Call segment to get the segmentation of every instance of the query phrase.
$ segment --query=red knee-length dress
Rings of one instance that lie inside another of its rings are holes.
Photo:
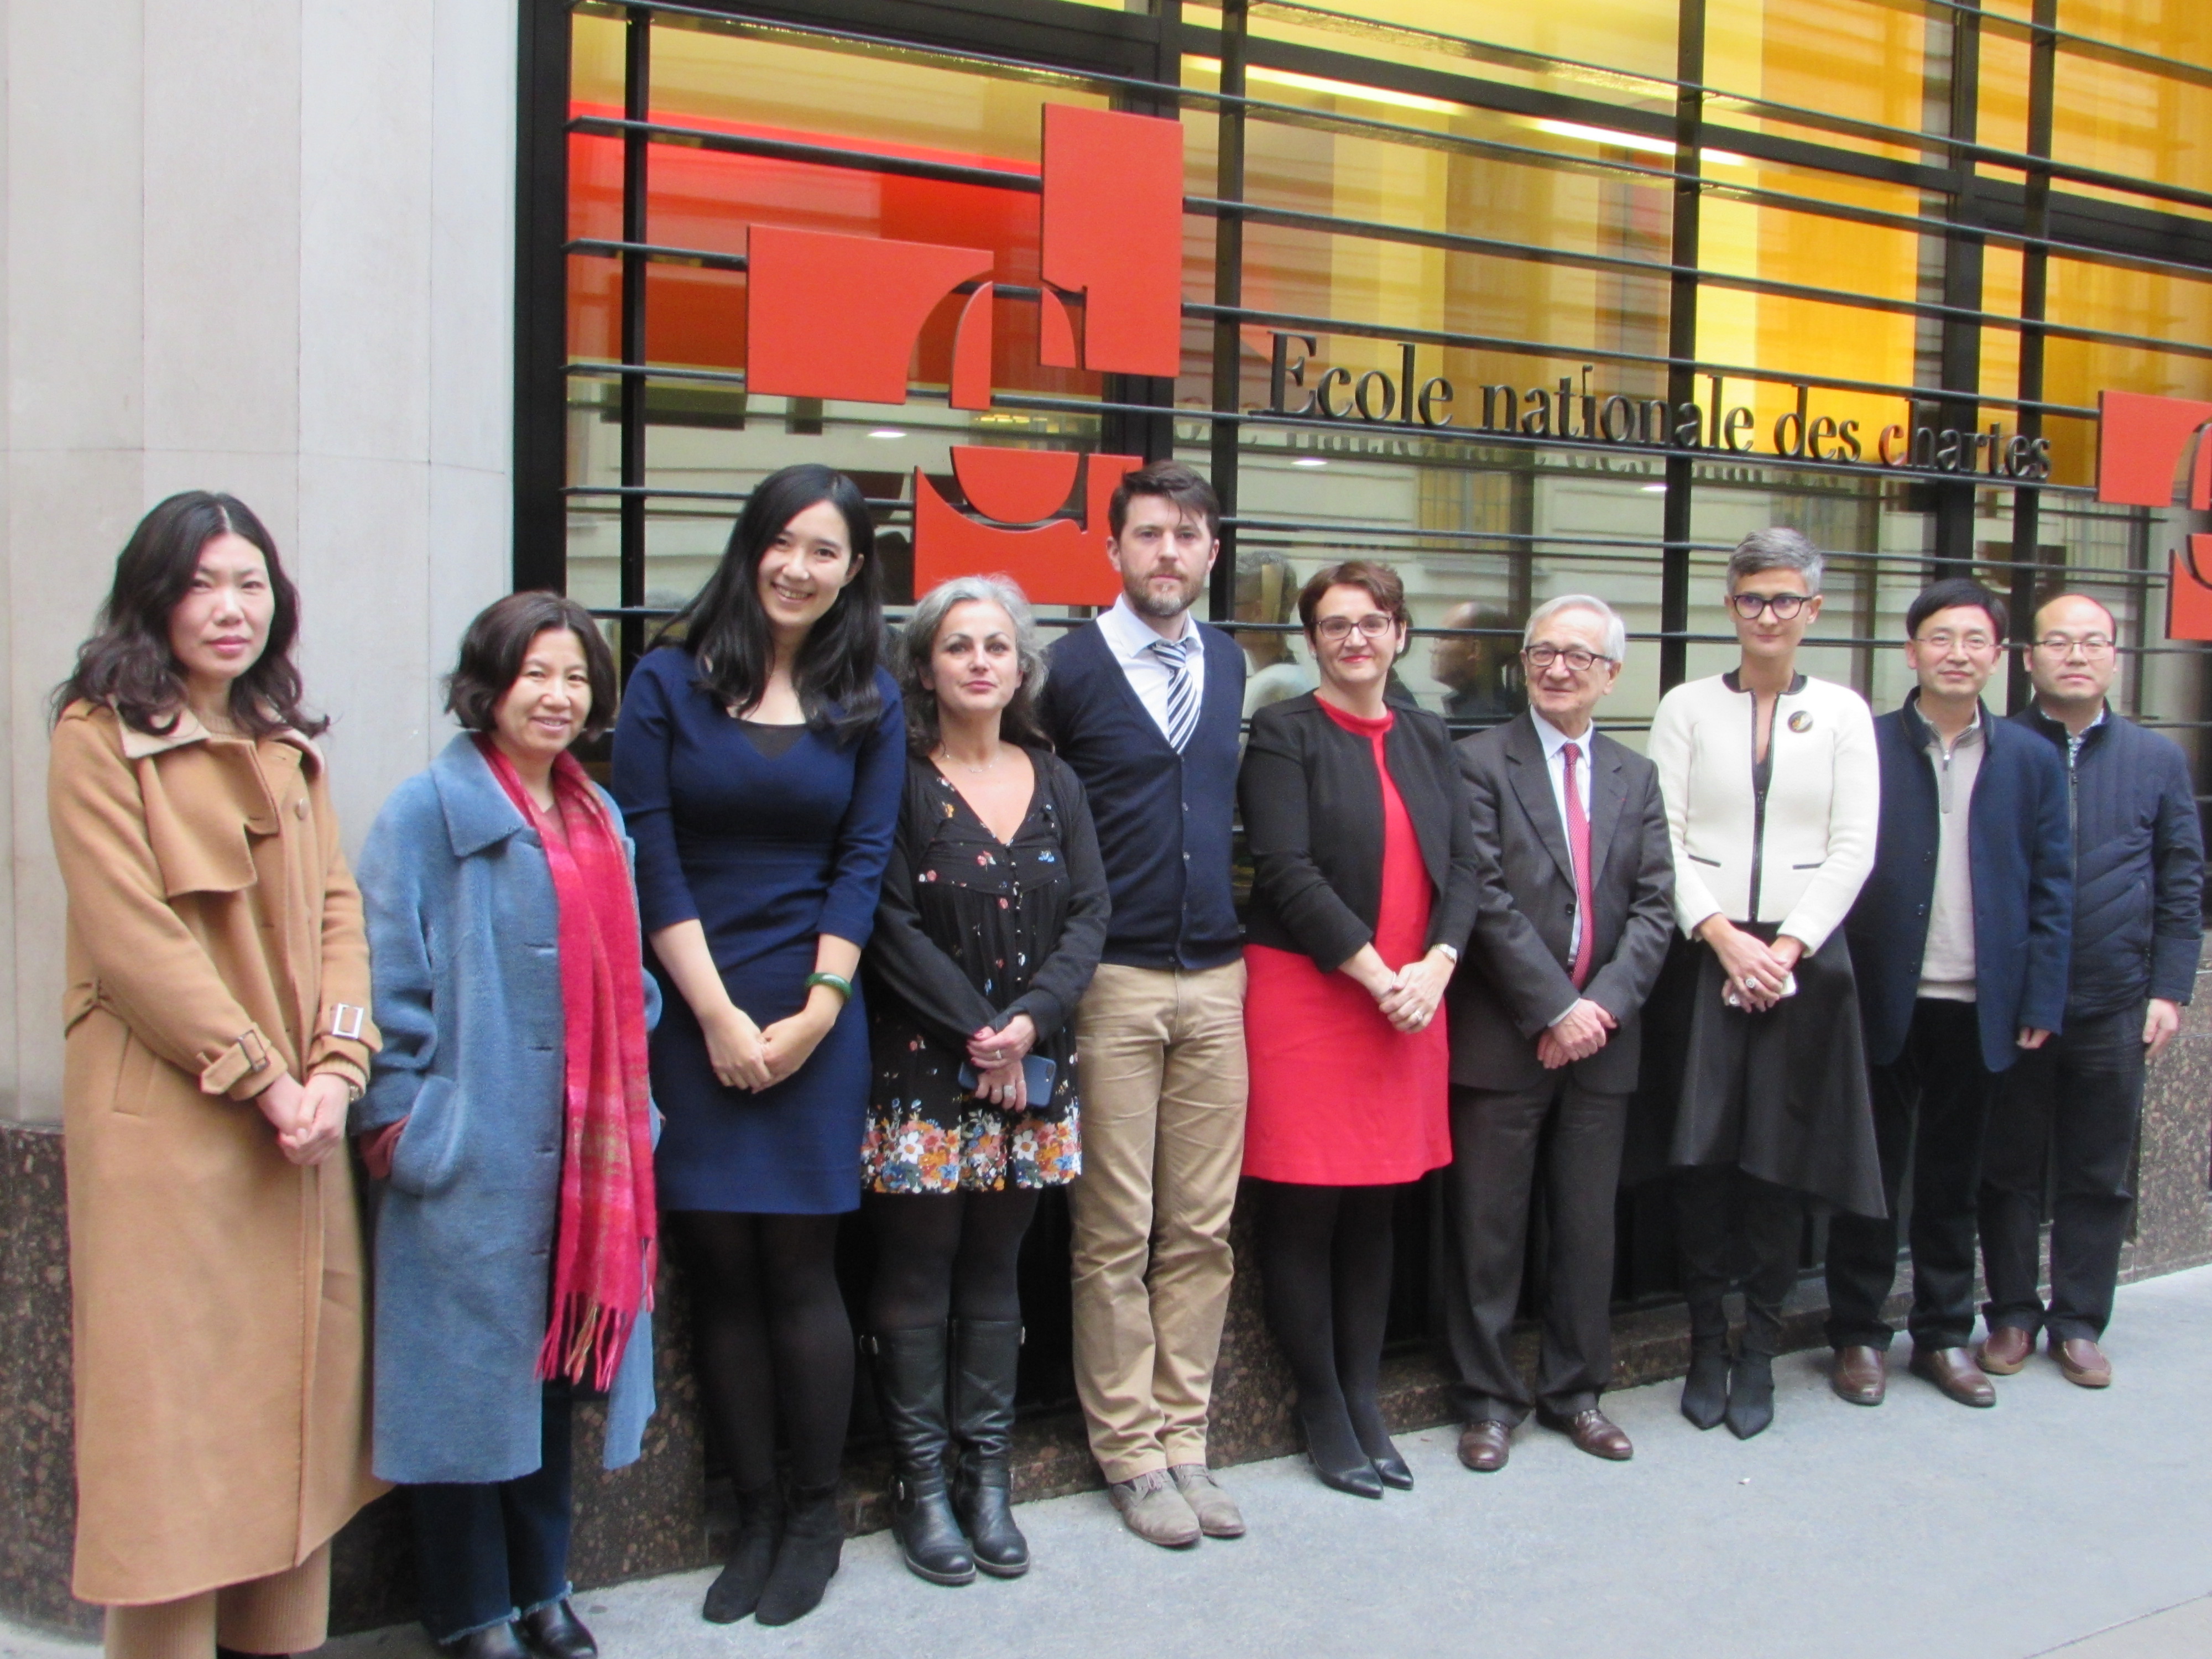
[[[1402,1034],[1391,1026],[1367,992],[1345,973],[1322,970],[1305,954],[1248,944],[1244,955],[1248,975],[1245,1028],[1250,1082],[1243,1168],[1245,1176],[1297,1185],[1380,1185],[1410,1182],[1450,1160],[1448,1024],[1441,1013],[1419,1034]],[[1434,893],[1412,822],[1385,763],[1385,739],[1395,716],[1361,719],[1323,701],[1319,706],[1338,726],[1370,741],[1382,798],[1385,853],[1374,945],[1386,964],[1395,969],[1423,957]]]

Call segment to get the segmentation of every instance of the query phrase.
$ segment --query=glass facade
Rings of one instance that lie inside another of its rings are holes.
[[[802,458],[850,471],[879,507],[892,593],[908,598],[915,471],[957,500],[950,445],[1179,455],[1212,473],[1234,509],[1213,615],[1241,621],[1255,665],[1301,653],[1279,634],[1285,597],[1318,564],[1355,550],[1389,559],[1406,574],[1426,643],[1403,665],[1407,687],[1457,719],[1480,723],[1513,706],[1510,634],[1533,604],[1559,592],[1596,591],[1626,613],[1636,644],[1608,719],[1632,738],[1665,686],[1730,659],[1717,574],[1730,544],[1762,523],[1798,525],[1836,556],[1812,671],[1850,681],[1886,708],[1907,684],[1896,640],[1908,599],[1931,574],[1969,571],[2022,598],[2063,579],[2108,600],[2132,647],[2126,704],[2196,749],[2207,704],[2197,645],[2166,641],[2165,567],[2179,516],[2096,502],[2096,400],[2107,389],[2212,398],[2212,194],[2194,188],[2212,132],[2212,17],[2112,0],[1603,0],[1562,12],[1472,0],[1112,7],[1022,0],[953,9],[928,39],[909,33],[914,8],[577,5],[531,61],[544,129],[530,166],[561,172],[561,216],[526,230],[562,344],[525,394],[519,580],[562,586],[609,614],[628,645],[699,583],[752,482]],[[1173,380],[1046,367],[1040,359],[1040,112],[1054,102],[1179,118],[1186,161],[1182,276],[1182,367]],[[997,283],[988,409],[947,404],[958,293],[922,326],[905,402],[871,405],[748,392],[746,235],[758,224],[988,249]]]
[[[1390,561],[1407,580],[1419,641],[1400,667],[1406,688],[1466,730],[1510,714],[1520,623],[1546,597],[1595,592],[1626,615],[1632,645],[1603,723],[1635,744],[1665,688],[1733,662],[1720,572],[1735,540],[1761,525],[1797,526],[1832,555],[1809,667],[1893,708],[1911,684],[1898,642],[1909,599],[1934,576],[1972,572],[2021,602],[2063,580],[2108,603],[2128,647],[2120,705],[2181,740],[2206,782],[2203,646],[2168,638],[2168,559],[2189,514],[2097,500],[2099,398],[2111,391],[2212,400],[2212,10],[2087,0],[1590,0],[1571,9],[1458,0],[1079,5],[1062,0],[823,0],[811,5],[696,1],[552,9],[526,39],[517,583],[566,586],[606,617],[629,657],[706,575],[747,490],[771,470],[804,459],[848,471],[874,503],[892,599],[912,599],[916,478],[957,502],[952,446],[1182,458],[1212,476],[1230,511],[1209,606],[1278,684],[1304,670],[1289,602],[1313,569],[1353,552]],[[1041,118],[1053,104],[1170,118],[1182,129],[1182,221],[1146,251],[1181,266],[1181,357],[1172,377],[1048,367],[1040,222]],[[967,288],[947,292],[921,325],[901,401],[777,396],[747,386],[747,250],[757,227],[988,252],[994,292],[987,406],[955,407],[952,362]],[[1049,1204],[1029,1246],[1030,1403],[1066,1398],[1064,1219]],[[1622,1199],[1620,1295],[1668,1294],[1674,1253],[1663,1205]],[[1407,1195],[1393,1331],[1425,1328],[1430,1196]]]

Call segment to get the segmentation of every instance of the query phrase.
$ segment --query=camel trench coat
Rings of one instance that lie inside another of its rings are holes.
[[[331,1073],[364,1086],[375,1035],[361,902],[343,856],[318,750],[289,732],[260,740],[212,736],[187,714],[167,738],[125,727],[112,710],[80,702],[65,710],[53,732],[48,782],[52,831],[68,896],[64,1103],[74,1321],[78,1520],[73,1591],[82,1601],[111,1605],[161,1603],[289,1570],[302,1562],[380,1490],[367,1465],[364,1258],[351,1165],[343,1152],[309,1170],[287,1162],[253,1097],[282,1076]]]

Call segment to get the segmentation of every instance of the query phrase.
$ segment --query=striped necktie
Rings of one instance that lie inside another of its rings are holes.
[[[1199,701],[1189,666],[1189,651],[1199,641],[1188,633],[1183,639],[1173,641],[1157,640],[1147,647],[1170,672],[1164,732],[1172,747],[1182,751],[1194,730],[1200,714]]]

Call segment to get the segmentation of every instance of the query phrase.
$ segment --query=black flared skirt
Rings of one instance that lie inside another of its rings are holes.
[[[1733,1165],[1761,1180],[1799,1191],[1834,1210],[1875,1218],[1886,1213],[1872,1115],[1855,979],[1843,934],[1839,929],[1796,967],[1796,993],[1765,1012],[1745,1012],[1723,1002],[1726,975],[1709,946],[1679,938],[1645,1012],[1642,1081],[1633,1110],[1625,1180],[1645,1179],[1673,1169]],[[1763,925],[1753,930],[1770,941],[1776,929]]]

